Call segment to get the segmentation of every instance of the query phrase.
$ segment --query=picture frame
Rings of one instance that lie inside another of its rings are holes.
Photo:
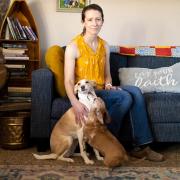
[[[57,0],[56,11],[65,12],[81,12],[82,10],[85,6],[90,4],[90,0]]]

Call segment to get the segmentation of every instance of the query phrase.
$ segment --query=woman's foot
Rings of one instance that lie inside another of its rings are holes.
[[[141,148],[137,149],[134,150],[130,152],[130,154],[132,157],[141,158],[145,158],[147,160],[156,162],[160,162],[165,160],[163,155],[154,151],[148,146],[142,149]]]

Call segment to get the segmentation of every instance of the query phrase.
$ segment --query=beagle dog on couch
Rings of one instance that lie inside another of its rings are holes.
[[[76,123],[75,119],[75,115],[72,107],[67,111],[66,111],[64,115],[58,120],[53,129],[50,138],[50,145],[51,153],[47,155],[43,155],[33,154],[33,156],[37,159],[55,159],[64,161],[69,162],[74,162],[74,160],[73,159],[69,157],[73,152],[77,144],[76,141],[78,139],[80,149],[80,153],[86,164],[91,164],[95,163],[91,160],[90,160],[86,152],[85,147],[85,141],[83,133],[84,126],[86,126],[86,123],[88,121],[88,117],[84,117],[85,119],[85,123],[82,124],[82,126]],[[75,95],[76,93],[81,103],[85,104],[89,111],[92,107],[94,105],[95,99],[98,99],[103,102],[101,99],[96,96],[94,88],[95,88],[95,82],[83,79],[76,83],[76,84],[74,88]],[[106,109],[104,104],[104,115],[99,118],[100,122],[103,123],[103,119],[107,113]],[[98,160],[102,160],[102,156],[101,158],[97,151],[96,156]]]

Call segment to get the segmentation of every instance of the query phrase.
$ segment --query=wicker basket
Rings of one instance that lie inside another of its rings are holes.
[[[19,149],[27,147],[29,142],[29,138],[30,118],[30,113],[28,112],[19,112],[17,113],[11,115],[13,116],[8,116],[0,117],[0,139],[1,147],[9,149]]]

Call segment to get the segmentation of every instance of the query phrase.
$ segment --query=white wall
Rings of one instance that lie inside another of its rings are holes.
[[[111,45],[180,45],[180,15],[179,11],[180,7],[180,0],[91,0],[91,3],[97,3],[102,6],[105,16],[105,21],[100,35]],[[82,29],[81,20],[81,13],[72,13],[56,12],[56,0],[27,0],[36,22],[37,26],[39,30],[42,53],[43,56],[45,50],[50,46],[56,44],[63,46],[67,44],[76,34],[80,33]]]

